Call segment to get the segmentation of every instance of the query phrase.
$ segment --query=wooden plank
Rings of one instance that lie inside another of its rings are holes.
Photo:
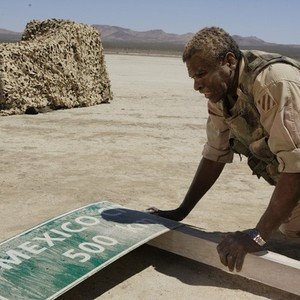
[[[300,296],[300,261],[292,259],[276,253],[268,251],[261,251],[261,252],[246,255],[245,261],[241,272],[230,272],[234,274],[286,291]],[[220,234],[204,232],[196,228],[188,226],[183,226],[162,235],[148,242],[148,244],[156,247],[194,260],[223,270],[229,272],[227,268],[221,264],[216,247],[221,238]]]

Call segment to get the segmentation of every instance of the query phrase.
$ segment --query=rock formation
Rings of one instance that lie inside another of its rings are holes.
[[[50,109],[56,109],[91,106],[102,103],[108,103],[112,98],[111,86],[106,67],[101,39],[98,31],[90,26],[66,20],[51,19],[43,21],[33,20],[27,24],[21,41],[16,43],[0,43],[0,115],[8,115],[26,113],[36,113]]]

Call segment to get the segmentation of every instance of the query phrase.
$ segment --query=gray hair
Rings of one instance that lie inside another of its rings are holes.
[[[238,45],[234,39],[226,31],[221,28],[217,27],[206,27],[196,33],[186,45],[182,57],[183,61],[185,62],[188,60],[197,52],[210,59],[217,62],[221,60],[225,57],[228,52],[232,52],[236,57],[238,59],[242,56]]]

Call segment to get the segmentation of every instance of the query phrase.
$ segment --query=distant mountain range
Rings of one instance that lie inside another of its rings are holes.
[[[0,27],[0,42],[12,42],[19,41],[21,39],[22,33],[12,31],[5,29],[1,29]]]
[[[136,31],[129,29],[115,26],[101,25],[91,25],[94,27],[100,32],[102,37],[103,41],[118,41],[149,42],[153,43],[154,42],[158,43],[162,42],[167,43],[184,44],[192,37],[194,33],[178,34],[171,33],[167,33],[160,29],[155,30],[143,31]],[[237,35],[233,35],[233,37],[237,42],[240,46],[249,45],[255,46],[258,45],[279,45],[279,44],[267,42],[254,36],[244,37]],[[300,45],[284,45],[287,46],[296,47],[300,48]]]
[[[145,31],[136,31],[129,29],[115,26],[101,25],[91,25],[94,27],[100,32],[103,41],[114,41],[135,42],[162,43],[167,43],[184,44],[192,37],[193,33],[188,33],[180,35],[179,34],[167,33],[160,29]]]
[[[138,50],[151,52],[152,51],[182,53],[183,48],[187,41],[192,37],[194,33],[179,34],[167,33],[162,30],[136,31],[126,28],[114,26],[102,25],[93,24],[93,26],[100,32],[103,44],[106,49],[124,49],[129,52]],[[272,52],[278,52],[284,55],[290,56],[300,60],[300,45],[285,45],[267,42],[254,36],[244,37],[237,35],[233,35],[233,37],[239,45],[241,49],[254,49]]]
[[[168,51],[173,49],[175,51],[181,51],[185,44],[193,35],[193,33],[179,34],[167,33],[160,29],[145,31],[136,31],[126,28],[114,26],[93,24],[93,25],[100,33],[104,47],[109,48],[144,49],[144,50],[148,49],[152,50],[157,49]],[[237,35],[232,35],[242,49],[247,48],[258,49],[275,52],[278,52],[298,58],[300,58],[300,45],[285,45],[267,42],[254,36],[244,37]],[[12,31],[5,29],[0,29],[0,41],[6,42],[7,41],[13,42],[21,39],[22,33]]]

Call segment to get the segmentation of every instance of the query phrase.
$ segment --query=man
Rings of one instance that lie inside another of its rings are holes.
[[[207,142],[203,151],[203,156],[190,187],[183,201],[179,207],[173,210],[164,211],[153,208],[149,211],[163,217],[179,221],[184,219],[216,181],[226,164],[232,162],[234,152],[248,157],[248,164],[254,173],[276,187],[275,188],[267,208],[254,229],[231,233],[227,234],[217,247],[221,262],[231,271],[235,270],[240,271],[247,253],[260,251],[272,233],[279,228],[287,237],[300,237],[300,77],[300,63],[277,54],[273,54],[256,51],[240,51],[237,44],[230,35],[220,28],[212,27],[203,29],[196,33],[186,46],[183,55],[183,60],[186,64],[189,76],[194,80],[194,88],[205,96],[208,100]]]

